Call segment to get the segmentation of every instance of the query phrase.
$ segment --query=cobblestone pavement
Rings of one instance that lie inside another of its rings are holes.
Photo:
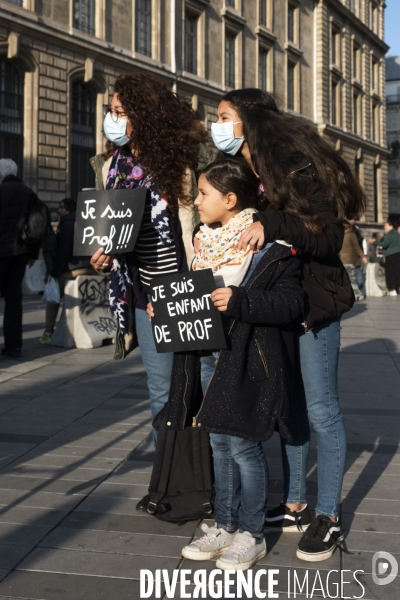
[[[24,328],[25,349],[22,361],[0,360],[0,599],[22,598],[46,600],[139,599],[139,569],[212,569],[216,563],[192,563],[181,559],[180,548],[190,541],[198,524],[171,525],[136,511],[134,506],[147,490],[153,456],[150,437],[151,425],[144,369],[138,351],[124,361],[112,361],[112,347],[93,350],[65,350],[40,346],[37,340],[43,329],[44,309],[38,298],[25,299]],[[288,594],[288,571],[293,592],[293,570],[301,582],[308,567],[310,595],[318,568],[323,585],[317,582],[312,597],[362,597],[366,599],[392,600],[400,598],[400,577],[389,585],[379,586],[372,582],[372,556],[377,551],[388,551],[400,560],[400,460],[399,437],[400,398],[400,298],[382,298],[359,303],[343,321],[340,379],[341,402],[348,432],[348,457],[342,503],[342,513],[349,555],[338,550],[330,560],[318,564],[305,563],[295,558],[295,548],[299,538],[297,534],[268,536],[268,554],[256,568],[279,569],[277,590],[280,598],[296,597]],[[269,505],[274,506],[281,498],[282,481],[279,440],[275,435],[265,446],[271,475]],[[315,506],[316,482],[316,447],[313,439],[308,477],[310,506]],[[329,570],[347,570],[343,590],[335,586],[339,574],[331,573],[329,591],[325,581]],[[365,588],[365,594],[351,575],[357,569],[365,571],[359,578]],[[304,589],[299,598],[307,597]]]

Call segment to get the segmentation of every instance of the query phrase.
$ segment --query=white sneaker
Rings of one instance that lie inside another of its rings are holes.
[[[391,290],[388,292],[388,296],[396,296],[398,295],[396,290]]]
[[[236,535],[236,532],[230,533],[224,529],[215,527],[215,526],[210,527],[206,524],[202,524],[201,527],[205,535],[186,546],[182,550],[182,556],[188,559],[200,561],[205,560],[209,560],[214,557],[223,553],[232,543]]]
[[[228,550],[216,561],[216,568],[224,570],[247,570],[259,560],[267,554],[265,538],[259,540],[254,537],[248,532],[244,532],[242,533],[237,533],[232,544],[230,545]]]

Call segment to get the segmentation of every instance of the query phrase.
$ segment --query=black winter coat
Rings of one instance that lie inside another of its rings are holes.
[[[74,267],[76,269],[90,266],[90,258],[86,257],[74,257],[73,253],[74,237],[74,230],[76,215],[76,211],[71,211],[62,217],[61,216],[59,227],[56,236],[56,252],[54,262],[50,274],[54,278],[58,278],[63,273],[73,269]]]
[[[325,189],[315,174],[312,164],[306,157],[293,162],[290,168],[292,175],[296,177],[296,183],[301,195],[309,200],[312,210],[321,216],[326,223],[326,227],[321,234],[316,235],[307,230],[302,220],[297,216],[284,212],[272,210],[257,213],[254,219],[260,221],[264,226],[266,241],[272,241],[276,239],[285,240],[303,253],[303,262],[302,283],[305,294],[305,321],[310,329],[314,325],[330,319],[338,319],[343,314],[352,308],[355,301],[354,293],[347,272],[344,268],[339,256],[343,244],[344,230],[333,212],[333,208],[327,197]]]
[[[300,260],[292,256],[291,249],[276,243],[263,257],[245,286],[237,287],[232,286],[233,294],[229,301],[225,314],[233,319],[229,333],[229,349],[221,351],[215,371],[203,399],[200,381],[200,355],[195,353],[175,353],[170,391],[168,424],[173,429],[178,430],[189,424],[210,432],[227,434],[258,442],[269,439],[276,428],[285,439],[291,440],[289,425],[292,399],[301,381],[296,349],[296,322],[303,313],[303,293],[300,282]]]
[[[28,246],[20,239],[22,228],[25,222],[27,208],[36,195],[31,189],[26,186],[15,175],[7,175],[0,184],[0,257],[16,256],[25,254],[30,258],[36,259],[39,256],[40,244]]]

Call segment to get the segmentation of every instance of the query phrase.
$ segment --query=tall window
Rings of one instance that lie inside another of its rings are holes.
[[[23,157],[23,73],[14,65],[4,59],[0,61],[0,158],[11,158],[17,163],[20,175],[22,175]]]
[[[361,129],[361,108],[360,103],[361,99],[359,94],[354,92],[353,97],[353,129],[354,133],[359,134]]]
[[[184,54],[185,70],[196,75],[197,71],[197,34],[198,16],[186,11],[185,18],[185,43]]]
[[[235,87],[235,35],[234,35],[226,31],[225,42],[225,85],[229,87]]]
[[[259,0],[259,24],[265,26],[267,26],[267,0]]]
[[[80,82],[72,83],[71,147],[71,192],[73,197],[76,198],[79,191],[86,187],[94,187],[94,172],[88,160],[96,154],[95,139],[96,115],[96,100],[95,93],[84,84]]]
[[[151,0],[136,0],[136,51],[147,56],[151,56]]]
[[[233,7],[234,9],[235,5],[235,0],[226,0],[225,2],[226,6]]]
[[[372,102],[371,117],[371,136],[373,141],[379,143],[380,139],[380,134],[379,136],[380,130],[379,106],[376,102]]]
[[[359,46],[355,43],[353,43],[353,78],[358,79],[356,80],[361,81],[361,51]]]
[[[295,109],[295,74],[296,64],[290,61],[288,62],[287,79],[287,107],[290,111]]]
[[[338,66],[340,69],[341,61],[340,35],[340,30],[336,25],[332,24],[331,33],[331,64]]]
[[[268,50],[264,48],[260,48],[259,53],[259,67],[258,84],[259,88],[266,91],[267,89],[268,67]]]
[[[379,33],[379,14],[378,7],[373,0],[372,2],[371,0],[369,7],[369,26],[372,31],[376,34],[378,35]]]
[[[338,80],[332,79],[331,88],[331,123],[334,125],[339,125],[339,85]]]
[[[373,57],[372,59],[371,68],[371,91],[376,91],[379,95],[379,87],[380,89],[379,82],[379,62],[377,59]]]
[[[294,42],[295,40],[295,7],[289,3],[288,6],[287,32],[288,41]]]
[[[92,34],[94,33],[94,0],[74,0],[74,28],[78,29],[87,33]]]

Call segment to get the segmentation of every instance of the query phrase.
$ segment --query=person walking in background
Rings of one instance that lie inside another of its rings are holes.
[[[47,282],[49,276],[58,280],[60,288],[60,297],[63,298],[65,285],[68,280],[72,280],[81,275],[94,275],[95,271],[90,265],[90,258],[86,257],[74,257],[73,252],[74,228],[76,213],[76,201],[70,198],[66,198],[60,202],[58,212],[60,216],[60,223],[55,238],[55,251],[54,256],[51,261],[46,260],[47,273],[45,280]],[[58,312],[60,305],[55,303],[46,303],[46,329],[38,341],[43,344],[49,344],[54,330]],[[52,261],[51,269],[48,268]],[[51,236],[52,232],[47,235]]]
[[[340,254],[340,257],[344,265],[352,265],[355,267],[356,281],[361,292],[365,297],[365,286],[363,270],[363,264],[368,264],[368,259],[363,252],[358,235],[354,228],[355,219],[348,219],[348,225],[345,225],[345,230],[343,244]]]
[[[385,266],[386,282],[390,297],[391,296],[396,296],[400,290],[400,234],[396,229],[395,221],[388,220],[384,226],[385,236],[382,240],[378,241],[372,238],[368,242],[377,247],[381,248],[385,257]]]
[[[31,202],[36,196],[32,190],[23,184],[17,176],[18,168],[16,163],[11,159],[0,159],[0,289],[5,301],[3,324],[5,346],[1,351],[1,355],[16,358],[21,357],[22,339],[22,283],[27,263],[31,267],[38,257],[40,249],[40,243],[31,245],[24,243],[21,239],[21,234],[25,221],[27,209]]]

